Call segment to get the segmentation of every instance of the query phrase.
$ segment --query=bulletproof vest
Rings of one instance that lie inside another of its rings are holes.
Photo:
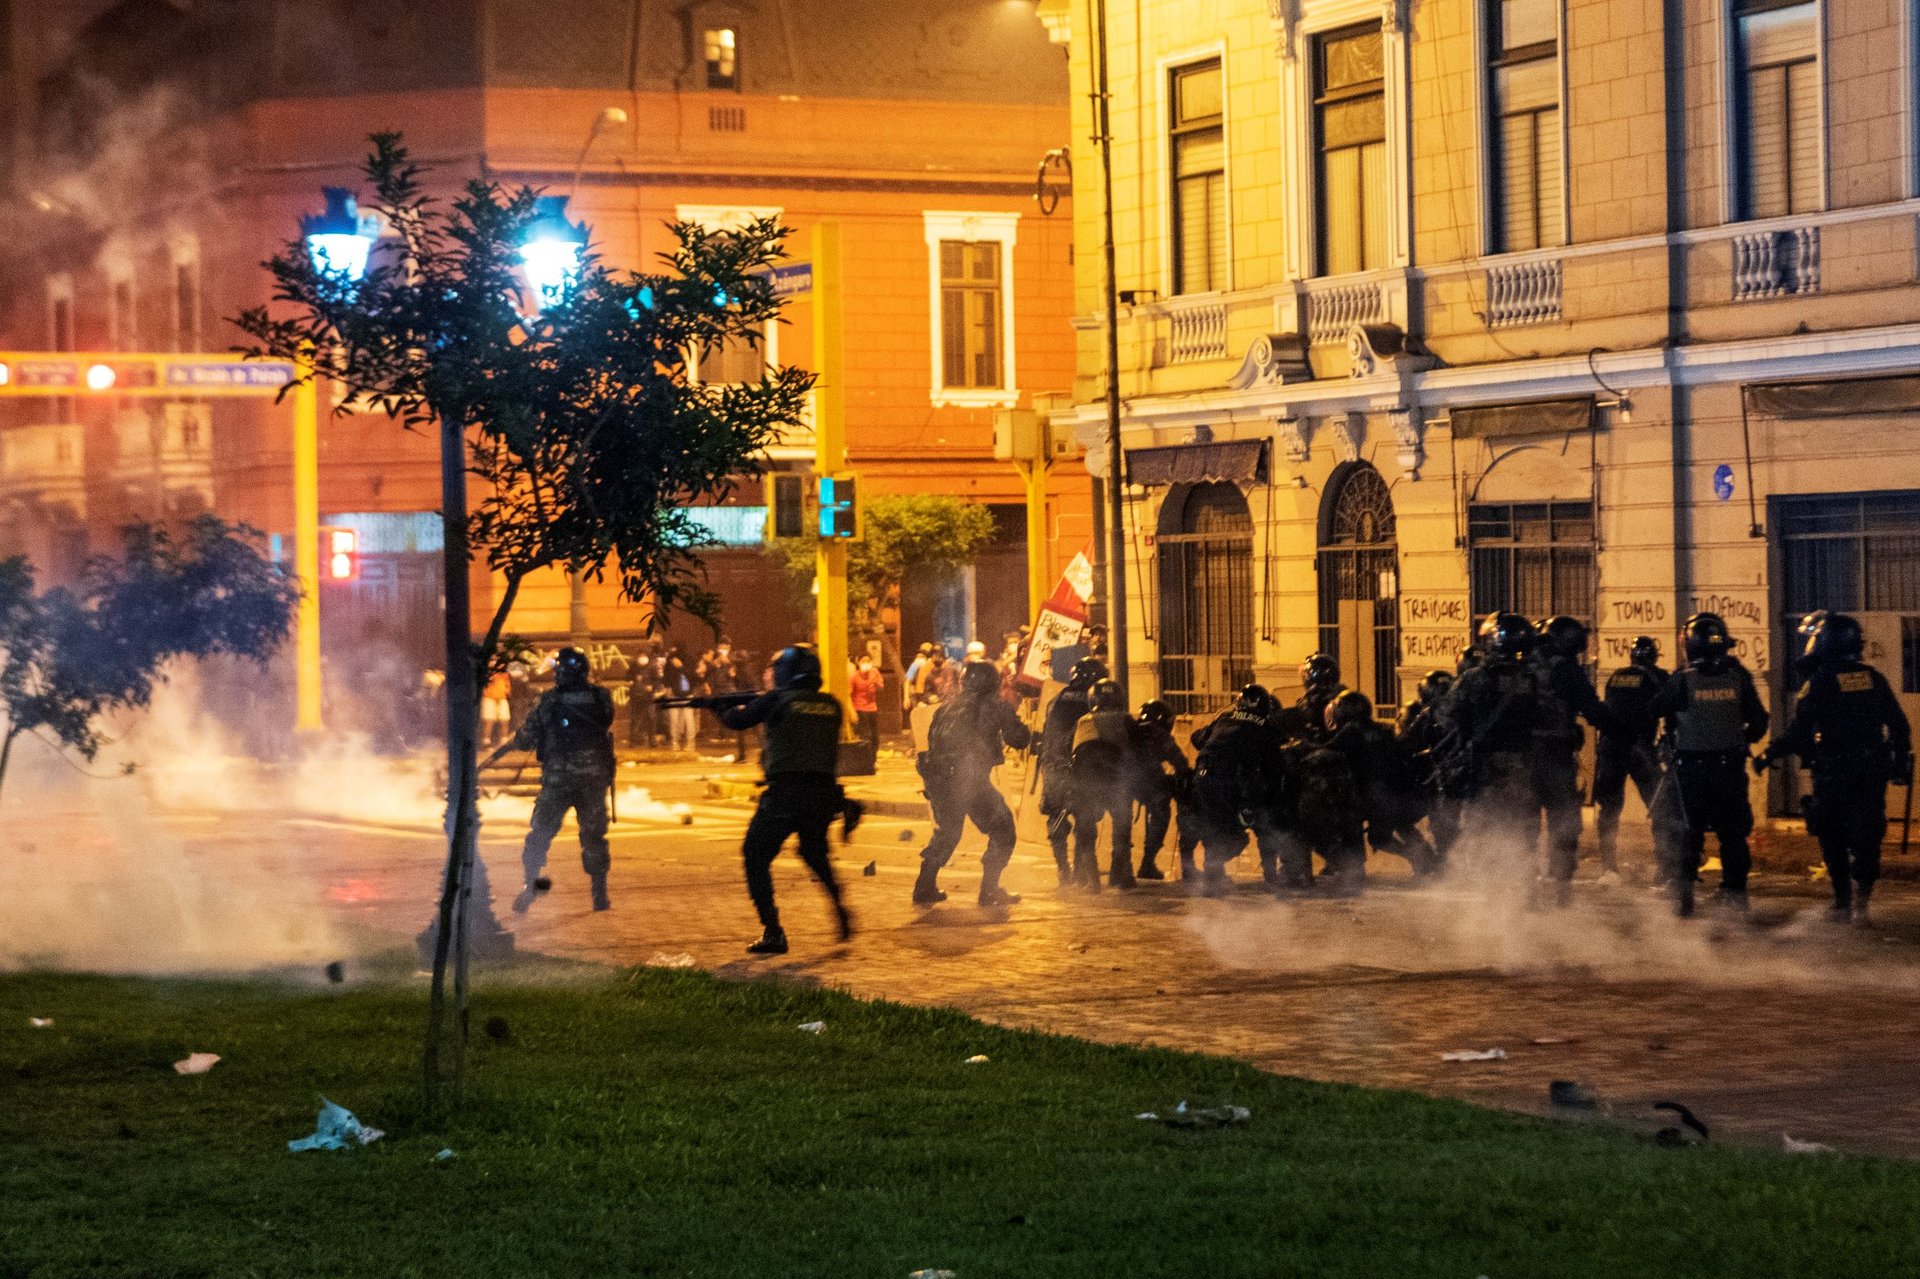
[[[1686,704],[1674,717],[1674,749],[1684,753],[1743,753],[1747,747],[1741,695],[1743,684],[1740,668],[1730,665],[1727,669],[1710,673],[1697,668],[1688,668],[1675,677],[1683,681],[1687,692]]]
[[[590,686],[570,689],[556,689],[548,692],[549,710],[546,725],[545,757],[597,755],[610,752],[608,707],[603,706],[601,691]]]
[[[1000,762],[1002,752],[997,697],[970,694],[941,706],[935,713],[928,734],[928,754],[931,761],[951,769],[988,768]]]
[[[1535,737],[1556,744],[1572,743],[1577,745],[1581,737],[1573,702],[1566,689],[1566,681],[1586,679],[1585,673],[1569,658],[1557,656],[1546,659],[1538,671],[1540,688],[1539,717],[1534,729]]]
[[[784,690],[775,694],[776,704],[766,720],[763,768],[768,777],[784,774],[818,774],[829,776],[836,774],[842,722],[842,708],[835,698],[820,690]]]
[[[1539,679],[1533,670],[1516,661],[1495,658],[1468,675],[1480,677],[1468,686],[1477,693],[1482,713],[1479,720],[1477,747],[1492,753],[1526,753],[1533,749],[1532,735],[1542,718],[1542,693]]]
[[[1835,760],[1883,756],[1886,746],[1883,730],[1890,691],[1882,692],[1874,670],[1863,663],[1851,661],[1841,664],[1828,675],[1814,677],[1809,683],[1809,695],[1816,697],[1817,716],[1815,727],[1819,759]]]
[[[1650,736],[1653,730],[1651,708],[1665,677],[1655,669],[1638,665],[1630,665],[1613,671],[1606,684],[1604,703],[1621,724],[1622,735],[1632,738]]]
[[[1049,706],[1044,724],[1041,750],[1044,760],[1062,761],[1070,758],[1076,723],[1087,712],[1089,703],[1086,691],[1063,690]]]
[[[1271,751],[1273,742],[1261,717],[1245,710],[1235,709],[1225,713],[1208,728],[1205,745],[1199,749],[1198,762],[1202,767],[1231,769],[1263,766],[1270,761],[1263,757]]]
[[[1130,742],[1132,719],[1124,710],[1088,711],[1075,725],[1072,746],[1073,758],[1077,763],[1084,759],[1117,761],[1127,754]]]

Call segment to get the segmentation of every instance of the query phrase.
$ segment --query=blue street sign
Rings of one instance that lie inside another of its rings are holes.
[[[287,385],[294,379],[293,365],[285,362],[210,359],[203,361],[168,361],[164,367],[164,382],[167,386],[187,389],[204,388],[238,388],[242,387],[271,388]]]
[[[1723,463],[1716,467],[1712,478],[1713,490],[1717,498],[1722,502],[1730,500],[1734,492],[1733,468],[1728,464]]]
[[[798,262],[778,265],[771,268],[769,274],[775,296],[781,300],[809,296],[813,289],[813,267],[811,262]]]

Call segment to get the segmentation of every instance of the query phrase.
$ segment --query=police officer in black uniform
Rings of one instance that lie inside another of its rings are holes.
[[[1590,639],[1587,625],[1572,617],[1560,614],[1542,623],[1534,656],[1541,675],[1544,719],[1535,729],[1532,768],[1536,800],[1544,814],[1549,848],[1549,872],[1561,900],[1566,901],[1577,865],[1582,803],[1578,756],[1585,739],[1578,720],[1604,733],[1615,729],[1614,721],[1595,691],[1583,661]]]
[[[1285,743],[1322,742],[1329,736],[1325,709],[1344,689],[1337,660],[1329,654],[1317,652],[1310,655],[1299,667],[1304,693],[1293,705],[1275,712],[1275,726]]]
[[[1666,723],[1672,759],[1668,780],[1683,828],[1674,883],[1677,914],[1687,917],[1695,911],[1695,888],[1709,830],[1717,834],[1723,871],[1720,895],[1723,904],[1738,913],[1747,910],[1747,879],[1752,865],[1748,839],[1753,823],[1745,766],[1750,745],[1767,734],[1767,714],[1750,675],[1734,655],[1732,641],[1722,617],[1707,611],[1689,617],[1684,634],[1688,664],[1669,679],[1654,703],[1654,713]]]
[[[999,881],[1016,843],[1015,819],[992,779],[993,769],[1002,762],[1004,746],[1024,751],[1032,737],[1029,729],[1000,696],[1000,672],[989,662],[971,661],[963,669],[960,694],[935,712],[929,732],[929,748],[919,763],[936,829],[921,855],[922,865],[911,898],[916,905],[932,905],[947,899],[937,882],[938,873],[948,863],[970,819],[987,837],[978,902],[984,908],[1016,905],[1021,898],[1001,888]]]
[[[1659,723],[1652,709],[1669,676],[1658,664],[1659,648],[1654,638],[1642,635],[1633,640],[1628,664],[1612,672],[1605,685],[1604,704],[1613,719],[1613,728],[1599,733],[1591,795],[1596,807],[1596,842],[1603,873],[1618,873],[1616,854],[1617,834],[1628,779],[1632,781],[1643,803],[1651,809],[1661,773],[1654,745]],[[1656,852],[1656,866],[1669,864],[1671,858]],[[1661,827],[1655,826],[1656,842],[1661,838]]]
[[[1109,884],[1117,889],[1135,887],[1131,855],[1131,833],[1134,773],[1133,722],[1126,712],[1123,691],[1113,679],[1100,679],[1089,690],[1089,708],[1075,725],[1072,743],[1074,878],[1084,888],[1097,892],[1101,888],[1097,849],[1100,825],[1103,820],[1110,826]]]
[[[548,883],[542,873],[552,841],[572,808],[578,820],[582,865],[589,878],[594,911],[608,910],[607,875],[610,867],[608,793],[616,769],[611,733],[615,712],[610,692],[591,681],[588,660],[577,648],[566,647],[554,657],[555,686],[543,694],[506,749],[534,750],[541,767],[541,785],[523,848],[524,887],[513,903],[513,911],[523,914]]]
[[[1241,690],[1233,706],[1196,731],[1190,739],[1197,753],[1191,794],[1204,859],[1202,891],[1212,897],[1228,892],[1227,863],[1244,851],[1250,825],[1259,833],[1267,819],[1262,815],[1276,788],[1279,763],[1279,740],[1272,723],[1276,703],[1265,687],[1251,683]]]
[[[1455,679],[1453,673],[1436,668],[1427,672],[1417,687],[1415,697],[1403,706],[1397,727],[1397,737],[1408,758],[1411,778],[1425,804],[1430,838],[1438,870],[1459,836],[1461,803],[1458,796],[1449,794],[1440,786],[1435,762],[1442,753],[1436,709]]]
[[[1173,735],[1175,713],[1166,702],[1154,698],[1140,705],[1133,727],[1134,798],[1144,812],[1143,852],[1136,878],[1157,881],[1165,878],[1156,861],[1171,828],[1176,798],[1180,799],[1182,816],[1179,832],[1179,854],[1184,876],[1195,874],[1194,857],[1198,826],[1186,818],[1192,768]]]
[[[828,894],[835,913],[840,941],[849,940],[853,928],[830,858],[828,830],[833,819],[850,813],[836,774],[844,711],[837,699],[823,691],[820,660],[812,646],[798,645],[781,650],[773,664],[774,690],[742,705],[710,705],[726,728],[738,732],[765,725],[762,765],[766,784],[741,846],[748,890],[763,927],[763,937],[747,948],[751,954],[783,955],[789,948],[775,901],[770,868],[789,836],[798,835],[800,857]]]
[[[1443,752],[1436,762],[1443,787],[1461,798],[1476,820],[1532,846],[1538,838],[1540,807],[1535,793],[1532,761],[1536,731],[1547,719],[1540,671],[1525,660],[1536,640],[1535,626],[1519,613],[1490,613],[1479,626],[1479,660],[1458,675],[1434,712]]]
[[[1856,618],[1835,612],[1814,621],[1801,668],[1807,675],[1790,725],[1755,762],[1757,771],[1790,754],[1811,763],[1814,789],[1806,804],[1807,824],[1820,843],[1834,894],[1834,917],[1868,928],[1870,899],[1879,874],[1888,782],[1911,785],[1913,769],[1909,723],[1884,675],[1863,661],[1864,637]]]
[[[1399,735],[1375,719],[1372,701],[1359,691],[1347,690],[1334,699],[1327,711],[1332,734],[1327,747],[1347,757],[1353,775],[1357,809],[1365,825],[1367,847],[1405,858],[1416,877],[1427,877],[1439,870],[1439,857],[1418,824],[1427,809],[1413,758]]]
[[[1073,876],[1068,852],[1073,833],[1074,795],[1072,761],[1074,727],[1089,708],[1089,692],[1095,683],[1108,677],[1107,667],[1095,657],[1082,657],[1071,667],[1066,685],[1049,705],[1042,724],[1038,750],[1042,781],[1041,811],[1046,820],[1047,837],[1056,863],[1059,887],[1066,888]]]

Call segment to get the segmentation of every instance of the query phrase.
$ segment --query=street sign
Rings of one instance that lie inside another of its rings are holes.
[[[189,396],[274,395],[293,382],[296,374],[291,362],[244,360],[236,357],[108,352],[0,352],[0,396],[75,396],[96,395]]]
[[[164,384],[169,387],[196,390],[244,388],[277,390],[294,380],[294,369],[291,363],[224,359],[194,359],[163,362]]]
[[[810,297],[813,291],[813,266],[811,262],[797,262],[777,265],[769,269],[768,273],[776,299],[789,300]]]

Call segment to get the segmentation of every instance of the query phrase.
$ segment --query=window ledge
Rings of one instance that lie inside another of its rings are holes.
[[[935,388],[930,395],[934,407],[1000,408],[1017,406],[1020,394],[1017,389],[963,389]]]

